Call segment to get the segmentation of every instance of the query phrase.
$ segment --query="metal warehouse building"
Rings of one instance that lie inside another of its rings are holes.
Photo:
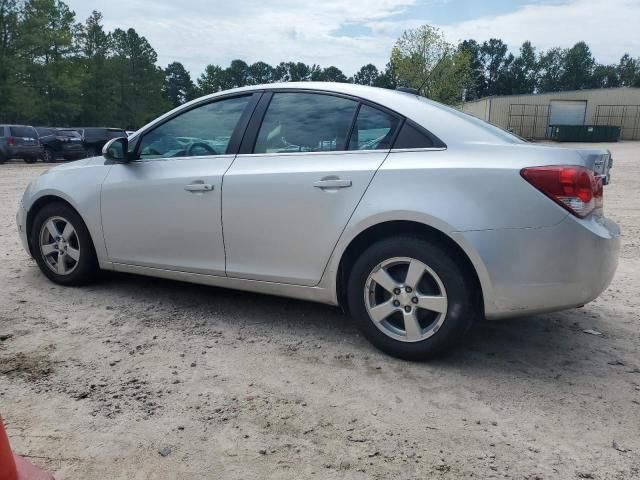
[[[548,138],[551,125],[603,125],[620,127],[620,138],[627,140],[640,140],[640,88],[622,87],[618,88],[581,90],[536,94],[514,95],[488,97],[462,104],[463,111],[529,139],[541,139]]]

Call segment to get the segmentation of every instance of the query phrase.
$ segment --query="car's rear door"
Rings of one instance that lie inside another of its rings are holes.
[[[318,283],[336,242],[378,168],[387,156],[392,138],[400,122],[400,117],[362,104],[356,99],[321,92],[283,90],[264,94],[247,130],[240,153],[224,177],[222,213],[227,260],[226,272],[229,277],[270,281],[301,285],[314,285]],[[350,133],[353,129],[352,141],[349,147]]]
[[[225,275],[225,259],[221,220],[221,188],[223,175],[232,163],[251,112],[260,93],[223,98],[190,109],[143,133],[137,147],[139,159],[126,164],[114,164],[102,186],[101,202],[102,220],[109,260],[115,263],[197,273]]]

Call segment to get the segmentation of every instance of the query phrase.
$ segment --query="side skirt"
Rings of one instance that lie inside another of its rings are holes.
[[[117,263],[111,263],[111,270],[122,272],[162,278],[217,287],[234,289],[298,299],[333,305],[337,304],[327,289],[316,287],[301,286],[272,282],[232,278],[219,276],[175,271],[149,267],[136,266]]]

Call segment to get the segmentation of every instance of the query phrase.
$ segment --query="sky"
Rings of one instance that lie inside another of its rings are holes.
[[[501,37],[515,54],[523,41],[530,40],[540,51],[554,46],[569,47],[582,39],[588,43],[597,61],[604,63],[616,63],[625,52],[640,58],[640,0],[235,0],[65,0],[81,22],[95,9],[103,13],[106,30],[134,27],[139,34],[146,37],[157,52],[159,65],[164,66],[173,61],[181,61],[194,77],[199,76],[207,64],[228,65],[231,60],[239,58],[249,63],[261,60],[273,65],[283,61],[297,61],[324,66],[335,65],[350,75],[369,62],[382,69],[387,62],[394,43],[404,30],[426,24],[441,28],[449,42],[456,43],[461,40],[471,38],[481,41]]]

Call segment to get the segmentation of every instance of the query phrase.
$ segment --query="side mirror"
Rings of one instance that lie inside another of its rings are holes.
[[[107,161],[119,163],[126,163],[129,161],[128,148],[128,139],[125,137],[118,137],[120,138],[115,138],[107,142],[102,149],[102,153],[104,157]]]

